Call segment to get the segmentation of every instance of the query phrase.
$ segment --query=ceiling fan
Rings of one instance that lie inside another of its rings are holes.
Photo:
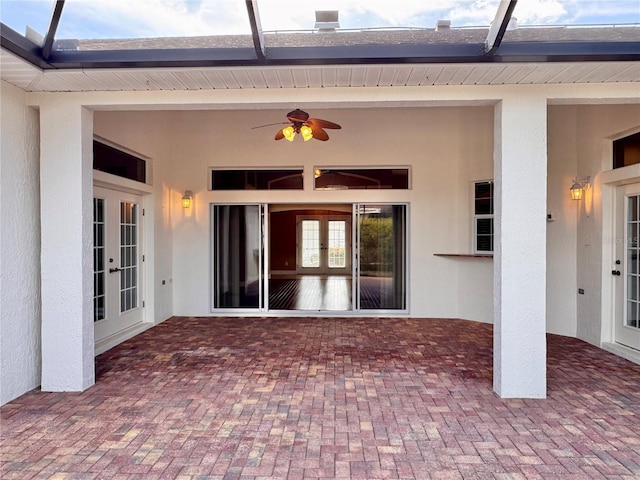
[[[308,113],[298,109],[296,109],[286,114],[290,124],[277,132],[275,136],[275,140],[280,140],[284,138],[290,141],[294,140],[296,134],[301,134],[305,142],[313,138],[322,141],[326,141],[330,138],[324,129],[341,129],[340,125],[326,120],[314,118],[310,118]],[[287,122],[282,122],[282,124],[287,124]]]

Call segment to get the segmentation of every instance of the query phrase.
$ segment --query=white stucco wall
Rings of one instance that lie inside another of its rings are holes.
[[[577,329],[576,305],[578,293],[576,270],[576,230],[578,213],[581,203],[570,199],[569,190],[577,173],[577,154],[578,142],[576,126],[576,106],[549,106],[548,111],[548,136],[547,213],[555,215],[555,220],[547,222],[547,302],[546,306],[547,318],[547,331],[551,333],[575,337]]]
[[[40,323],[41,317],[40,296],[39,145],[39,128],[37,111],[26,106],[25,93],[1,80],[0,85],[1,120],[0,125],[1,153],[0,158],[0,380],[0,405],[5,403],[40,385],[41,366],[40,343]]]
[[[578,295],[577,308],[577,337],[595,345],[600,345],[603,321],[610,322],[611,312],[603,308],[602,296],[603,290],[612,288],[610,271],[613,269],[612,258],[609,263],[603,264],[603,240],[611,237],[611,232],[603,230],[603,214],[601,200],[601,187],[598,173],[612,169],[611,140],[633,129],[640,129],[640,105],[580,105],[575,108],[577,172],[578,177],[592,176],[593,188],[586,202],[581,202],[578,211],[577,238],[577,286],[585,289],[585,295]]]
[[[145,280],[153,283],[153,318],[147,320],[158,323],[173,315],[173,293],[172,260],[173,254],[172,211],[179,206],[171,204],[172,194],[170,178],[166,172],[168,167],[175,157],[170,154],[174,140],[172,133],[173,129],[166,114],[162,112],[135,112],[119,113],[95,112],[94,117],[94,133],[101,138],[114,142],[116,146],[123,147],[135,153],[148,157],[148,182],[153,188],[153,195],[146,207],[149,212],[144,221],[149,221],[153,215],[152,238],[145,239],[146,248],[145,255],[153,260],[152,268],[147,271],[149,275]]]
[[[95,129],[97,134],[154,158],[154,182],[157,196],[162,198],[162,212],[170,214],[173,246],[172,278],[174,315],[210,315],[210,202],[266,202],[270,203],[390,201],[410,203],[410,314],[416,317],[457,317],[490,322],[493,316],[492,293],[492,261],[488,259],[458,259],[435,257],[433,253],[467,253],[471,252],[470,182],[492,177],[493,109],[488,107],[391,108],[311,110],[312,116],[329,119],[343,125],[343,131],[330,131],[330,142],[274,142],[275,126],[254,130],[250,127],[283,120],[286,110],[232,111],[117,112],[95,112]],[[413,187],[410,191],[378,191],[316,192],[308,188],[303,192],[208,192],[208,168],[212,166],[240,166],[303,166],[309,173],[314,166],[354,165],[411,166]],[[194,206],[189,212],[179,207],[180,198],[186,189],[194,191]],[[172,256],[155,254],[159,272],[168,267],[164,263]],[[156,242],[162,242],[167,233],[156,230]]]

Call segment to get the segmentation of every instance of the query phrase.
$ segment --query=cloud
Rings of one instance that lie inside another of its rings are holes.
[[[186,36],[235,34],[251,32],[244,2],[233,0],[94,0],[68,0],[65,5],[59,30],[60,37],[73,38],[99,38],[112,37],[129,38],[164,36]]]
[[[251,33],[245,3],[241,0],[66,0],[58,38],[127,38],[165,36],[224,35]],[[450,19],[453,26],[487,26],[494,18],[500,0],[305,0],[300,2],[279,0],[259,0],[258,4],[263,30],[307,30],[315,28],[315,10],[339,10],[340,25],[344,28],[384,27],[414,27],[433,28],[438,19]],[[611,23],[640,22],[639,0],[519,0],[514,14],[520,25],[578,23]]]

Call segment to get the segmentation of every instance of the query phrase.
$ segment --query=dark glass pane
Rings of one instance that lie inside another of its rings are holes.
[[[475,199],[475,215],[481,215],[492,214],[492,204],[491,200],[487,198],[488,199]]]
[[[259,308],[260,292],[261,225],[260,210],[259,205],[216,205],[214,209],[215,287],[214,308]]]
[[[489,235],[478,235],[476,238],[476,250],[479,252],[493,252],[493,236]]]
[[[619,168],[630,165],[640,163],[640,132],[615,141],[613,143],[613,168]]]
[[[95,263],[94,267],[95,271],[100,271],[104,270],[104,250],[102,249],[97,249],[95,253]]]
[[[475,185],[474,197],[475,203],[475,214],[479,215],[482,214],[493,214],[493,182],[477,182]]]
[[[638,250],[634,248],[629,248],[627,251],[627,272],[635,274],[639,273],[638,266]]]
[[[97,222],[102,223],[104,220],[104,200],[102,199],[94,199],[94,221]]]
[[[476,218],[476,251],[481,252],[485,252],[489,253],[493,251],[493,218]]]
[[[492,234],[493,226],[493,218],[478,218],[477,221],[477,235],[487,235]]]
[[[288,170],[212,170],[212,190],[303,190],[303,171],[300,169]]]
[[[396,169],[386,168],[373,168],[371,169],[317,169],[314,171],[315,185],[315,189],[326,190],[365,189],[409,189],[409,170],[405,168]]]
[[[360,209],[359,224],[359,241],[360,309],[406,309],[406,302],[405,269],[406,259],[405,243],[406,239],[406,208],[402,205],[362,205]]]
[[[638,322],[638,304],[634,301],[627,301],[627,312],[626,325],[632,327],[638,327],[639,323]]]
[[[95,295],[103,295],[105,291],[104,278],[104,273],[100,273],[98,274],[97,275],[97,281],[95,287]]]
[[[94,169],[143,183],[146,183],[146,164],[145,160],[99,142],[94,140],[93,147],[93,167]]]

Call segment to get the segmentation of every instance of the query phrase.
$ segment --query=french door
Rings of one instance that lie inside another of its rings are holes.
[[[93,228],[94,238],[93,252],[94,256],[94,318],[95,342],[100,341],[143,321],[142,280],[141,266],[142,262],[141,235],[141,196],[97,187],[94,190]]]
[[[308,215],[299,215],[297,219],[297,272],[301,274],[330,275],[346,275],[351,274],[351,223],[350,216]]]
[[[616,257],[612,266],[612,274],[615,279],[615,313],[614,334],[616,342],[640,350],[640,206],[640,183],[618,187],[617,191],[616,208],[616,238],[621,240],[616,242]]]

